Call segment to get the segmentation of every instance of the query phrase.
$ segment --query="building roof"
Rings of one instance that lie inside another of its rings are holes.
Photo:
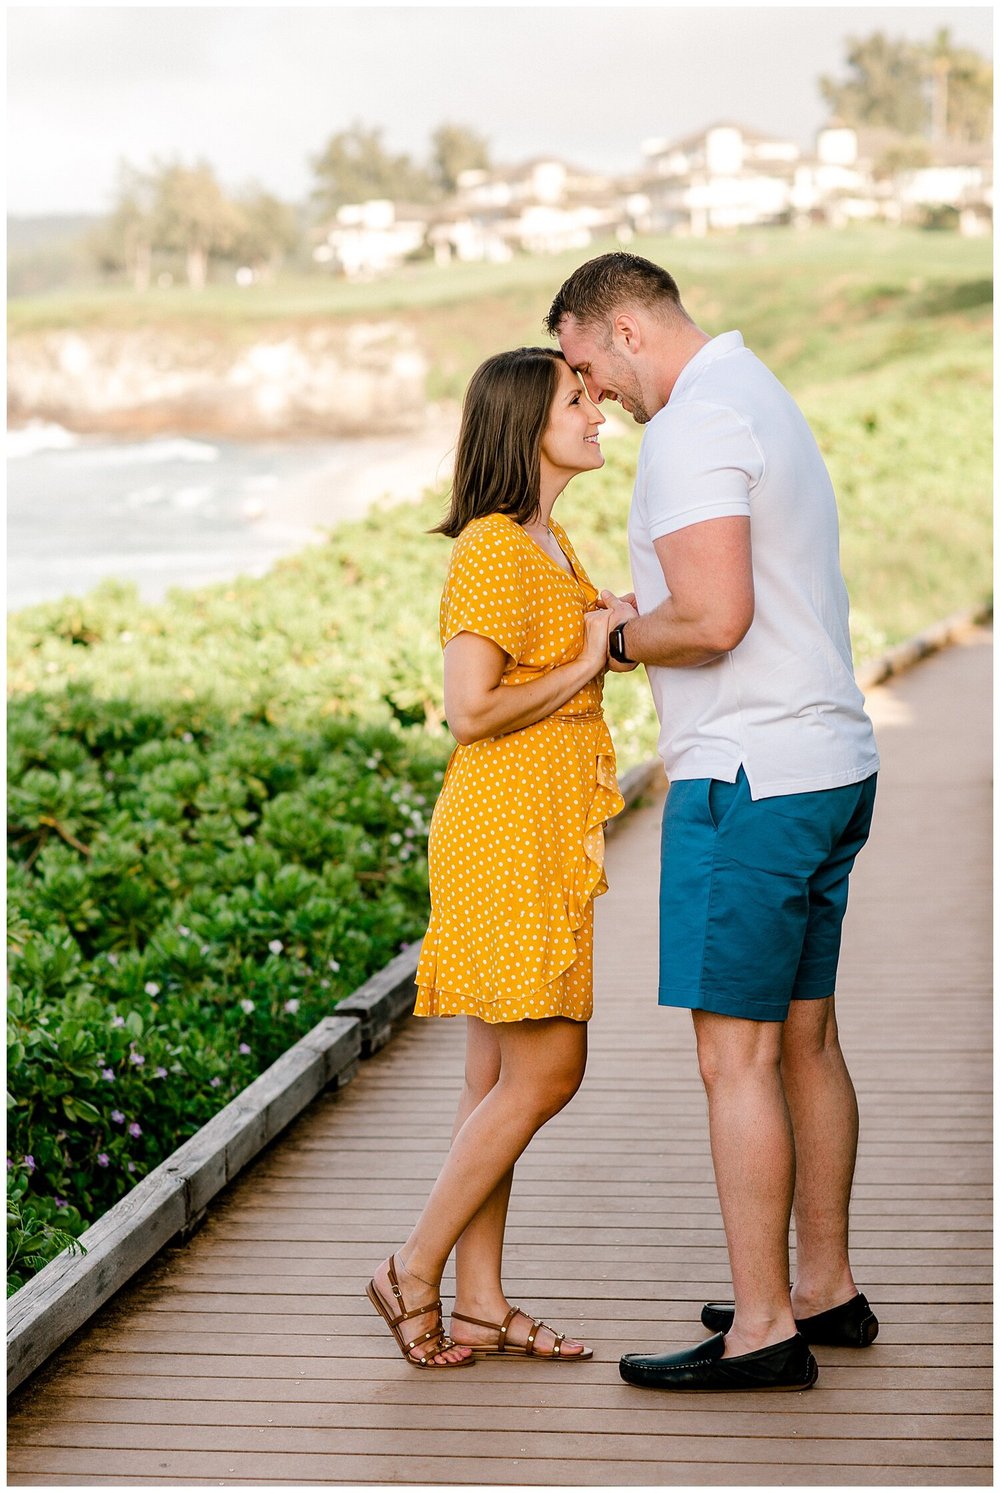
[[[703,143],[708,135],[716,129],[732,129],[738,131],[746,142],[753,144],[773,143],[793,145],[795,142],[784,137],[762,132],[729,120],[718,120],[689,135],[677,140],[672,141],[650,154],[661,155],[677,150],[687,151]]]

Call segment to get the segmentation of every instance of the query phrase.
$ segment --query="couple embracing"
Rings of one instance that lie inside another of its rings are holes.
[[[834,493],[814,438],[792,398],[733,330],[711,338],[690,320],[671,275],[643,258],[617,251],[584,263],[559,289],[546,323],[561,348],[522,348],[490,358],[472,377],[464,403],[449,512],[439,530],[455,540],[440,610],[446,716],[457,742],[431,823],[431,917],[418,968],[416,1015],[467,1018],[466,1073],[448,1156],[410,1237],[376,1269],[367,1293],[409,1362],[423,1369],[467,1368],[486,1355],[527,1355],[562,1365],[591,1359],[593,1352],[510,1304],[502,1284],[503,1239],[514,1166],[536,1131],[569,1102],[583,1078],[592,994],[593,899],[605,890],[603,827],[623,807],[601,701],[605,674],[645,664],[661,724],[660,749],[669,782],[662,831],[659,1003],[691,1009],[736,1302],[705,1304],[700,1319],[713,1333],[685,1352],[622,1357],[620,1375],[637,1386],[670,1391],[805,1389],[818,1375],[810,1344],[869,1345],[879,1324],[853,1279],[848,1254],[848,1211],[859,1129],[855,1093],[838,1041],[833,995],[850,869],[869,832],[878,764],[874,738],[853,673]],[[645,428],[628,527],[634,597],[595,588],[552,510],[571,478],[602,466],[600,403],[615,399]],[[452,1249],[456,1258],[456,1297],[447,1330],[438,1291]],[[796,1279],[789,1288],[788,1231],[794,1207],[797,1241]]]

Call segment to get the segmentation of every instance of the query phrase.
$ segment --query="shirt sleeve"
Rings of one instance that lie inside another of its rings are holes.
[[[442,648],[458,633],[466,631],[491,639],[516,662],[525,650],[529,631],[529,606],[518,536],[507,532],[508,521],[497,524],[488,520],[473,521],[455,540],[440,609],[440,635]]]
[[[643,494],[649,537],[654,540],[698,522],[722,517],[751,516],[750,494],[763,475],[764,464],[760,449],[748,425],[734,410],[721,406],[687,401],[674,419],[647,433],[654,437],[644,453]]]

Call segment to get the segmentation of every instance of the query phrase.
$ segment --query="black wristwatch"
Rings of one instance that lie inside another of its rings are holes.
[[[624,628],[627,622],[622,622],[610,630],[608,638],[608,650],[610,658],[619,664],[632,664],[638,661],[629,658],[625,651],[624,640]]]

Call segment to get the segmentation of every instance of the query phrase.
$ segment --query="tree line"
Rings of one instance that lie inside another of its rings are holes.
[[[312,164],[317,182],[307,205],[292,206],[254,183],[234,195],[226,194],[210,164],[157,163],[143,170],[124,160],[120,165],[113,211],[91,236],[90,248],[104,272],[125,272],[139,291],[150,287],[155,254],[182,256],[189,285],[200,290],[206,283],[210,259],[220,259],[248,267],[256,278],[271,278],[284,259],[299,249],[311,229],[345,204],[380,198],[428,205],[454,195],[462,171],[490,166],[487,139],[465,126],[445,122],[433,132],[428,160],[421,164],[405,153],[393,153],[384,145],[382,129],[358,122],[332,136]]]
[[[256,185],[228,196],[206,161],[189,166],[174,162],[141,170],[126,162],[121,165],[114,209],[91,240],[91,247],[104,271],[126,272],[138,290],[150,285],[154,254],[181,256],[190,286],[203,287],[212,257],[249,267],[256,278],[269,278],[287,256],[303,249],[312,230],[346,204],[382,198],[426,206],[453,196],[463,170],[490,168],[488,139],[463,124],[443,123],[432,133],[426,160],[387,148],[381,128],[358,122],[332,135],[311,163],[316,183],[308,202],[294,207]],[[973,50],[956,46],[945,28],[928,44],[892,40],[882,33],[846,40],[846,78],[820,77],[818,90],[833,113],[847,125],[886,129],[895,138],[879,163],[886,173],[922,164],[936,144],[989,140],[992,129],[992,64]]]

